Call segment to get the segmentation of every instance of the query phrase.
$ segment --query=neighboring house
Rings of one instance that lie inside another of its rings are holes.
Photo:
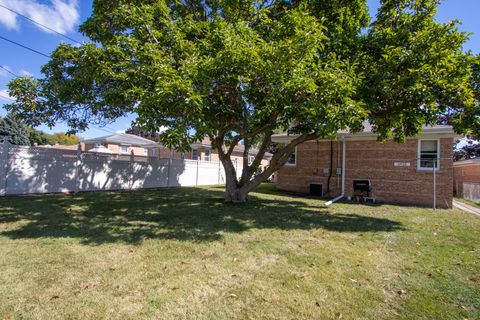
[[[161,146],[154,141],[131,134],[120,133],[116,133],[111,135],[90,139],[84,140],[85,147],[85,151],[97,152],[101,149],[105,154],[105,151],[102,147],[106,148],[115,154],[126,155],[131,155],[132,153],[137,156],[158,156],[158,151]]]
[[[217,150],[212,147],[208,138],[205,138],[202,142],[198,142],[191,145],[191,152],[185,154],[185,159],[191,159],[195,160],[197,159],[205,161],[219,161],[219,156]],[[244,145],[238,144],[240,145],[235,146],[231,155],[231,159],[234,164],[241,167],[243,166],[243,154],[245,149]],[[259,151],[255,148],[250,148],[248,155],[248,160],[249,164],[253,162],[255,158]],[[269,164],[272,154],[266,152],[261,162],[261,167],[265,167]]]
[[[108,136],[104,136],[83,141],[85,151],[100,152],[106,153],[105,148],[116,154],[130,155],[133,151],[133,155],[144,156],[153,156],[161,158],[184,159],[205,161],[207,162],[212,161],[219,162],[218,152],[211,146],[210,140],[206,138],[201,141],[191,144],[191,151],[185,152],[179,152],[162,146],[161,144],[135,134],[117,133]],[[237,145],[234,149],[231,158],[235,165],[239,167],[243,167],[243,159],[244,145]],[[268,165],[272,155],[266,152],[261,162],[261,166],[264,167]],[[258,152],[254,147],[249,150],[249,162],[253,161]]]
[[[210,138],[206,137],[201,141],[190,144],[191,150],[187,152],[180,152],[163,147],[160,147],[158,151],[161,158],[184,159],[206,161],[206,162],[213,161],[218,162],[219,160],[218,152],[212,147]],[[231,156],[233,162],[236,166],[243,167],[243,159],[244,145],[238,144],[234,149]],[[147,137],[159,142],[159,133],[153,134],[134,128],[129,130],[132,134],[142,137]],[[261,166],[264,167],[268,165],[273,154],[266,153],[261,162]],[[254,148],[250,148],[248,157],[251,164],[255,157],[258,153],[258,150]]]
[[[475,202],[480,202],[480,158],[473,159],[457,161],[453,163],[454,181],[453,186],[454,190],[454,194],[456,195]]]
[[[336,141],[323,140],[311,141],[300,144],[285,166],[277,172],[277,188],[281,190],[317,195],[334,197],[342,194],[346,197],[366,197],[366,200],[425,206],[433,206],[435,189],[435,206],[445,208],[452,206],[453,188],[453,143],[456,136],[450,126],[425,127],[422,134],[416,138],[408,138],[404,145],[392,141],[378,142],[377,135],[371,132],[371,127],[367,125],[364,131],[356,134],[339,132]],[[273,142],[286,143],[292,140],[295,136],[283,134],[273,136]]]

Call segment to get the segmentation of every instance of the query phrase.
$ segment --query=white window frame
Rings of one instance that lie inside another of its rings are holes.
[[[198,149],[192,149],[191,155],[191,159],[194,160],[199,160],[199,154]],[[196,152],[196,157],[194,157],[194,152]]]
[[[204,152],[204,161],[211,161],[211,150],[208,148],[206,148]],[[208,150],[208,154],[207,156],[207,152]]]
[[[143,155],[148,156],[149,154],[149,148],[144,147],[143,150]]]
[[[154,157],[155,155],[155,149],[154,148],[150,148],[149,151],[149,155],[150,157]]]
[[[128,154],[129,152],[129,146],[127,145],[120,145],[120,153],[124,154]],[[126,148],[126,151],[123,150],[123,148]]]
[[[421,145],[422,141],[436,141],[437,145],[437,151],[436,166],[435,170],[437,173],[440,169],[440,156],[441,152],[440,147],[440,139],[418,139],[417,154],[417,171],[432,172],[433,172],[433,168],[431,167],[421,167]]]
[[[291,155],[290,155],[285,164],[285,166],[293,167],[296,166],[297,162],[298,162],[297,153],[297,147],[295,147],[295,149],[293,153],[291,153],[295,155],[295,162],[293,163],[289,163],[288,160],[290,159]]]

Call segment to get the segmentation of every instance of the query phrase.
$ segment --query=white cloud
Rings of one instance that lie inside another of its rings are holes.
[[[50,3],[42,3],[37,0],[17,0],[13,1],[9,0],[0,0],[0,4],[1,4],[30,18],[48,27],[61,33],[67,33],[73,31],[76,25],[78,24],[80,17],[78,6],[78,0],[50,0]],[[0,7],[0,23],[9,29],[14,29],[18,30],[20,28],[19,21],[21,18],[14,13],[6,9]],[[36,24],[34,25],[44,31],[51,33],[51,31]]]
[[[11,97],[10,96],[7,89],[0,89],[0,101],[12,102],[13,98]]]
[[[12,75],[7,71],[10,71],[11,73],[12,69],[8,66],[6,65],[2,65],[0,69],[0,77],[9,77]],[[6,68],[8,70],[5,70]],[[3,69],[4,67],[5,69]]]
[[[31,77],[35,76],[31,73],[23,69],[22,68],[19,72],[19,75],[22,76],[27,76]]]

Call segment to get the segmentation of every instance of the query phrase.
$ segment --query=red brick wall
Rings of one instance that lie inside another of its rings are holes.
[[[382,143],[373,140],[355,141],[346,141],[346,163],[345,190],[346,196],[351,196],[353,192],[353,180],[366,179],[371,180],[372,190],[372,196],[378,200],[384,202],[429,206],[433,206],[433,172],[417,171],[417,165],[418,139],[409,139],[404,145],[389,141]],[[297,147],[297,159],[296,166],[285,166],[279,170],[277,177],[277,189],[306,193],[309,193],[309,184],[313,182],[322,182],[326,192],[328,174],[322,170],[330,167],[330,142],[326,141],[303,143]],[[453,173],[452,150],[453,138],[441,138],[440,143],[440,169],[436,174],[436,201],[437,207],[451,207],[453,194]],[[336,175],[336,167],[341,167],[342,152],[341,147],[342,142],[334,141],[333,146],[333,174],[330,185],[332,191],[329,196],[339,195],[341,191],[341,175]],[[404,162],[410,162],[410,166],[406,167],[393,166],[396,161]]]
[[[453,167],[454,177],[454,184],[453,182],[454,193],[457,195],[463,195],[463,183],[465,182],[476,183],[480,183],[480,163],[471,163],[473,164],[457,165]]]
[[[323,183],[323,189],[325,193],[327,189],[328,173],[323,171],[330,168],[330,142],[320,141],[322,142],[308,142],[297,146],[296,165],[291,167],[287,165],[280,169],[276,175],[278,189],[303,193],[308,193],[310,183]],[[341,191],[341,176],[336,174],[336,168],[341,166],[341,142],[333,141],[333,169],[331,181],[331,195],[338,195]],[[340,162],[338,159],[340,156]]]

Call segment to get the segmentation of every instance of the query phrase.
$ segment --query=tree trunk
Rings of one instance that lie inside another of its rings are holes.
[[[229,150],[226,152],[223,151],[223,138],[211,139],[219,152],[219,157],[225,170],[225,178],[226,182],[225,191],[225,202],[238,203],[243,203],[247,201],[248,193],[255,188],[277,170],[281,168],[286,162],[291,153],[298,144],[308,140],[313,140],[318,136],[314,133],[304,134],[296,138],[288,145],[274,155],[270,161],[270,165],[260,174],[253,177],[253,171],[249,166],[244,163],[242,177],[239,182],[237,179],[237,172],[230,158],[231,153],[235,145],[231,145]],[[271,135],[262,143],[262,147],[253,164],[253,169],[256,169],[264,155],[268,144],[271,140]],[[248,162],[248,157],[246,161]]]
[[[238,186],[236,175],[235,171],[233,173],[226,170],[226,179],[225,198],[225,202],[237,203],[241,203],[246,202],[248,193],[249,190],[246,189]]]
[[[248,192],[241,188],[236,187],[235,189],[231,190],[226,190],[225,197],[225,202],[238,203],[243,203],[247,201],[247,196]]]

